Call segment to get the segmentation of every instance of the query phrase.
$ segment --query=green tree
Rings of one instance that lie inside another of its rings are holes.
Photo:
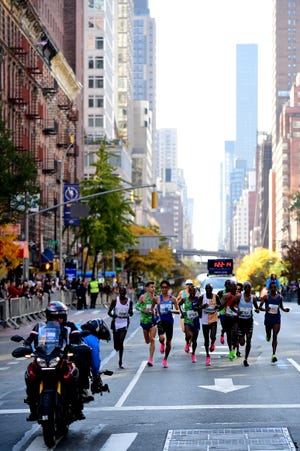
[[[122,189],[124,181],[115,173],[116,169],[110,164],[109,160],[114,154],[107,145],[104,139],[95,155],[95,162],[91,165],[95,167],[95,174],[88,180],[81,182],[81,196],[86,196],[98,193],[101,194],[88,200],[89,212],[88,218],[81,219],[80,224],[80,228],[77,238],[80,237],[82,245],[87,248],[84,269],[85,273],[88,258],[91,254],[93,257],[93,272],[95,275],[98,256],[100,252],[104,255],[111,253],[113,249],[117,252],[123,252],[128,244],[134,244],[134,238],[130,231],[129,227],[132,223],[134,212],[131,207],[131,203],[126,191],[121,191],[115,192],[115,190]]]
[[[292,241],[291,245],[286,247],[285,250],[285,254],[283,258],[283,260],[285,268],[285,275],[287,279],[287,281],[297,281],[300,277],[300,240],[298,240],[293,242]]]
[[[0,178],[1,182],[0,199],[0,223],[4,224],[10,222],[14,222],[29,204],[31,196],[37,193],[38,189],[36,181],[37,179],[37,169],[29,153],[17,151],[12,140],[12,132],[6,128],[4,121],[0,119]],[[22,210],[19,208],[22,206]]]

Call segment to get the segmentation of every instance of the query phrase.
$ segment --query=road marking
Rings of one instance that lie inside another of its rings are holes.
[[[260,404],[262,405],[254,404],[219,404],[213,405],[214,404],[195,405],[170,405],[160,406],[154,405],[144,406],[126,406],[118,407],[114,406],[100,407],[85,407],[84,412],[90,412],[94,413],[103,412],[118,412],[141,411],[163,411],[186,410],[209,410],[218,409],[222,410],[249,409],[300,409],[300,403],[296,404]],[[28,414],[28,409],[0,409],[0,415],[17,414]]]
[[[300,365],[296,363],[293,359],[289,358],[287,360],[296,368],[299,373],[300,371]]]
[[[137,433],[123,433],[119,434],[112,434],[101,449],[101,451],[124,451],[128,450],[130,446],[133,442],[137,436]]]
[[[210,390],[219,391],[217,392],[227,393],[239,390],[244,388],[248,388],[250,386],[248,385],[234,385],[232,379],[233,378],[216,378],[215,380],[214,378],[215,384],[216,385],[207,385],[209,386],[199,385],[198,387]]]
[[[0,371],[8,370],[10,368],[8,367],[0,367]]]
[[[121,407],[129,395],[132,390],[139,379],[147,363],[147,361],[143,361],[140,366],[138,370],[128,386],[121,397],[119,399],[115,405],[115,407]]]

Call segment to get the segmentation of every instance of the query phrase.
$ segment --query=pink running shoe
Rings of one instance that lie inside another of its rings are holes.
[[[193,363],[196,363],[197,361],[196,355],[194,354],[192,354],[191,357]]]
[[[214,352],[215,350],[215,344],[213,343],[211,343],[210,350],[210,352]]]
[[[189,344],[186,344],[184,348],[184,351],[187,353],[189,353],[190,348]]]
[[[225,341],[224,336],[220,336],[220,342],[223,346],[225,343]]]
[[[163,359],[162,364],[163,368],[168,368],[168,364],[167,359]]]
[[[149,358],[148,362],[147,363],[148,366],[151,367],[153,366],[153,358]]]
[[[210,366],[211,364],[211,357],[206,357],[206,361],[205,362],[206,366]]]
[[[162,355],[165,351],[165,347],[164,343],[161,343],[160,346],[160,352]]]

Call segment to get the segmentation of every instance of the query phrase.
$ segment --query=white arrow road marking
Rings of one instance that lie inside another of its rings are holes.
[[[230,378],[216,378],[215,380],[214,378],[215,384],[216,385],[211,385],[207,386],[199,385],[198,387],[210,390],[218,391],[220,392],[227,393],[245,388],[249,387],[249,385],[234,385],[232,379]]]

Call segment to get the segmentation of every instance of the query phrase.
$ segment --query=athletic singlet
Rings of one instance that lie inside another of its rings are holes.
[[[122,304],[120,301],[119,295],[116,299],[116,305],[114,309],[114,313],[118,316],[115,319],[115,330],[127,327],[128,327],[129,309],[130,305],[130,301],[128,298],[126,304]]]
[[[200,324],[199,315],[198,311],[194,310],[198,303],[198,298],[195,297],[193,302],[190,301],[189,297],[187,297],[185,301],[184,318],[184,323],[193,327],[196,329],[200,329]]]
[[[164,300],[162,295],[160,295],[160,302],[158,306],[158,310],[159,316],[161,320],[167,321],[173,324],[174,322],[172,311],[173,307],[173,302],[171,298],[168,298],[166,301]]]
[[[218,315],[216,311],[214,310],[214,306],[216,306],[216,295],[215,297],[214,293],[212,298],[208,298],[207,299],[206,294],[204,294],[202,303],[204,304],[208,304],[210,305],[206,308],[202,309],[202,316],[201,321],[202,319],[202,325],[207,325],[217,321],[218,319]]]
[[[238,306],[238,310],[241,312],[239,316],[239,319],[249,319],[253,317],[253,295],[250,296],[250,300],[247,302],[244,297],[244,293],[242,291],[241,296]]]
[[[270,310],[265,312],[265,316],[268,317],[277,318],[275,317],[280,317],[280,308],[279,310],[280,302],[280,297],[279,293],[274,299],[269,293],[265,302],[265,308],[267,309],[269,308]]]

